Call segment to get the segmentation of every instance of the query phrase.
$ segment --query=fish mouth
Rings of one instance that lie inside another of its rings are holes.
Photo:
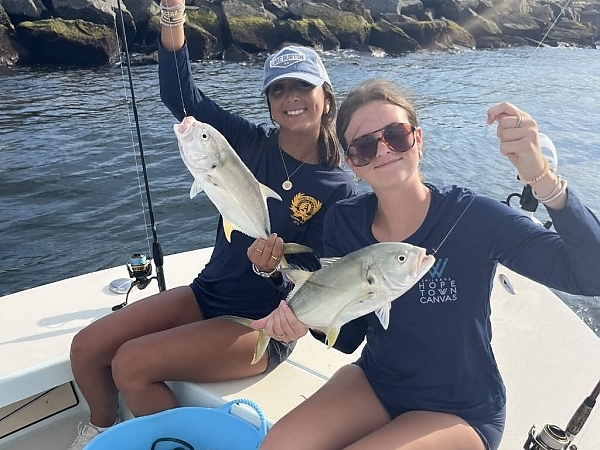
[[[435,262],[435,256],[427,254],[427,249],[421,248],[418,255],[418,263],[415,270],[416,271],[415,275],[421,274],[421,276],[428,272],[431,268]]]
[[[180,124],[176,124],[175,126],[175,130],[176,132],[179,136],[184,137],[191,133],[193,131],[195,122],[194,118],[190,116],[186,116],[181,122]]]

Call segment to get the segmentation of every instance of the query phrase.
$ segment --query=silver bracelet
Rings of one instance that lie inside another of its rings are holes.
[[[254,263],[252,263],[252,268],[255,274],[265,278],[270,278],[270,277],[281,269],[281,264],[279,264],[270,272],[264,272],[260,270],[256,267]]]

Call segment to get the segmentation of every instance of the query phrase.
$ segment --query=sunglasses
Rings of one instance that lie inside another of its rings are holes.
[[[407,123],[391,123],[383,128],[368,134],[359,137],[353,140],[348,147],[346,154],[356,167],[360,167],[368,165],[374,159],[377,154],[378,142],[382,141],[388,148],[397,153],[402,153],[411,149],[414,145],[416,141],[415,133],[416,127]],[[381,131],[381,136],[377,137],[373,136]]]

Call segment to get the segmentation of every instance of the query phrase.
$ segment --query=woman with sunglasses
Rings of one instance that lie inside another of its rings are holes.
[[[501,152],[511,161],[523,182],[530,184],[552,219],[558,233],[547,230],[510,207],[461,187],[439,187],[423,182],[419,171],[424,139],[414,108],[405,100],[397,86],[383,79],[368,80],[351,91],[340,107],[336,128],[350,168],[372,186],[374,192],[338,202],[325,216],[324,247],[326,256],[339,257],[376,242],[403,241],[429,249],[436,257],[436,264],[414,287],[393,304],[388,329],[384,330],[373,313],[344,325],[334,347],[350,354],[367,338],[359,361],[340,369],[321,389],[274,425],[265,438],[260,450],[338,450],[342,449],[497,450],[505,424],[505,388],[491,349],[490,296],[496,265],[500,263],[540,283],[574,294],[600,295],[598,268],[600,257],[600,223],[561,178],[551,171],[539,148],[535,120],[507,102],[488,109],[487,124],[496,122]],[[271,315],[252,324],[274,338],[285,333],[285,339],[297,339],[308,331],[295,317],[284,301]],[[311,330],[313,335],[323,341],[323,335]]]

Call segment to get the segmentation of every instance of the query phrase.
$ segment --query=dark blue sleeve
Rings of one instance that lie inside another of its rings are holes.
[[[186,115],[195,117],[199,121],[209,124],[218,130],[228,141],[239,155],[258,147],[258,140],[264,138],[267,131],[264,127],[253,123],[241,116],[230,112],[222,108],[203,93],[195,84],[193,77],[187,44],[175,52],[169,52],[161,45],[159,38],[158,57],[159,65],[158,72],[161,99],[177,120],[181,121]]]
[[[534,223],[528,217],[517,214],[508,215],[504,212],[503,217],[490,237],[492,252],[490,256],[509,268],[533,280],[552,288],[573,294],[591,296],[600,295],[600,224],[594,214],[582,204],[573,191],[568,188],[566,205],[560,210],[547,209],[557,232],[550,231]]]
[[[337,339],[333,347],[338,350],[348,354],[354,352],[360,345],[363,341],[366,335],[368,327],[366,316],[362,316],[344,325],[341,329]],[[338,244],[336,240],[337,233],[336,214],[336,209],[334,205],[325,215],[323,231],[323,248],[325,257],[339,257],[343,256],[348,252],[344,252],[343,247]],[[324,343],[326,337],[320,333],[311,332],[312,336]]]

